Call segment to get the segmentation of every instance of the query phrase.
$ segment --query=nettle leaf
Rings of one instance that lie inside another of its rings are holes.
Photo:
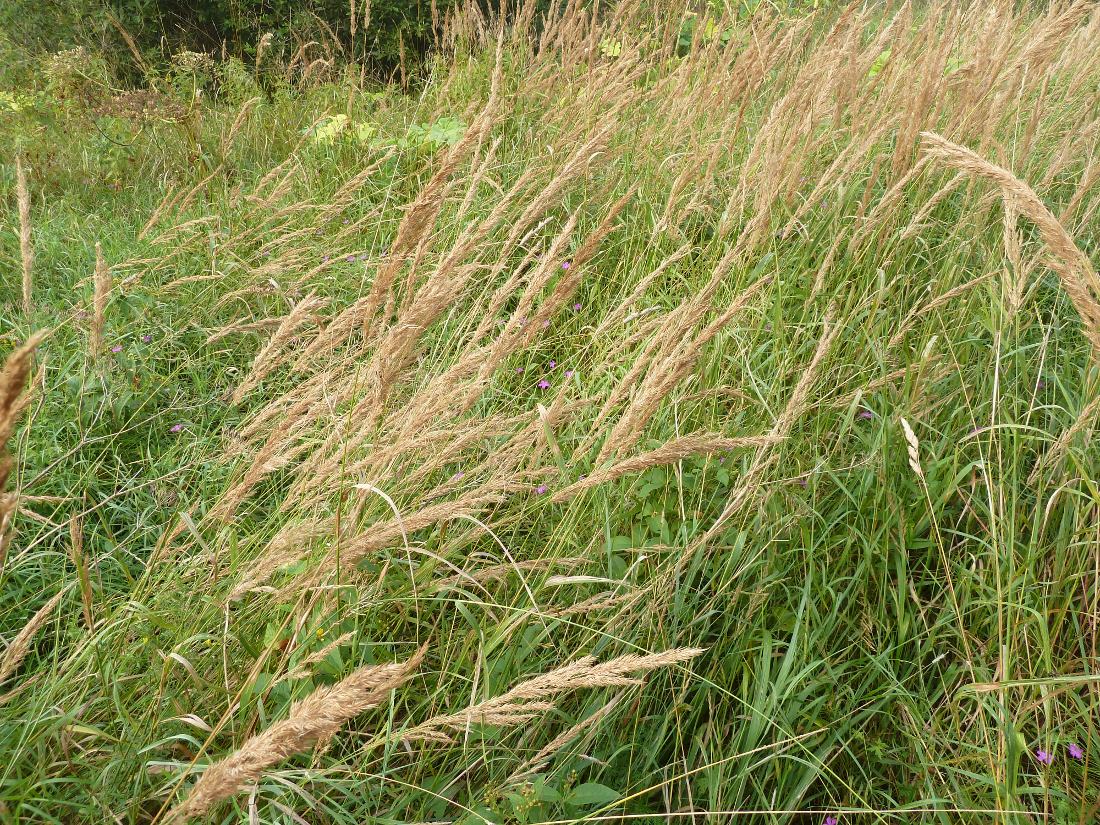
[[[555,803],[561,801],[562,797],[561,793],[555,788],[546,784],[544,777],[536,777],[533,783],[536,799],[543,802]]]
[[[466,124],[460,119],[456,117],[443,117],[434,122],[427,131],[425,138],[427,142],[439,145],[453,146],[461,140],[466,130]]]
[[[889,61],[892,53],[890,49],[885,49],[880,53],[871,66],[868,72],[868,77],[873,78],[880,74]]]
[[[310,134],[310,141],[317,144],[328,144],[334,142],[337,137],[349,127],[349,118],[344,114],[337,114],[321,121],[313,128]]]
[[[578,806],[601,806],[606,805],[618,799],[620,795],[618,791],[598,783],[584,783],[574,789],[569,798],[570,802]]]
[[[600,41],[599,48],[602,55],[606,57],[618,57],[622,51],[622,44],[621,40],[613,40],[609,37],[605,37]]]

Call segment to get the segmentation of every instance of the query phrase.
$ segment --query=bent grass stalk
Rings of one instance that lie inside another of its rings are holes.
[[[391,692],[408,680],[419,665],[426,651],[422,649],[405,663],[363,666],[333,686],[319,688],[292,705],[287,719],[275,723],[265,731],[248,739],[235,752],[207,767],[181,803],[169,812],[166,820],[183,822],[206,815],[221,801],[245,791],[270,767],[294,755],[330,740],[346,722],[381,703]]]

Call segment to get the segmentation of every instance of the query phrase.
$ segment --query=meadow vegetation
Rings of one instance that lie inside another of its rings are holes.
[[[384,87],[315,49],[235,57],[182,51],[127,90],[109,60],[85,47],[18,63],[0,91],[3,215],[0,242],[0,744],[0,822],[618,823],[1094,822],[1100,814],[1098,619],[1100,615],[1100,281],[1096,269],[1100,166],[1100,10],[1092,3],[932,2],[704,12],[675,2],[624,1],[598,7],[521,4],[502,20],[470,2],[440,20],[424,74]]]

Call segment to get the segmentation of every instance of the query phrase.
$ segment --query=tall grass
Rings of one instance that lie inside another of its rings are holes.
[[[34,199],[36,300],[27,315],[8,313],[12,339],[48,327],[30,426],[11,444],[20,468],[0,583],[4,639],[0,793],[5,817],[52,821],[513,822],[1092,821],[1097,815],[1097,553],[1100,284],[1095,269],[1100,13],[1092,4],[932,3],[709,17],[674,4],[622,1],[598,13],[575,2],[541,16],[532,2],[504,22],[470,4],[447,20],[432,70],[415,96],[361,89],[297,54],[272,92],[191,107],[174,122],[96,121],[127,132],[127,143],[68,127],[89,114],[64,108],[52,153],[25,136],[23,158]],[[76,586],[84,609],[57,609]],[[11,262],[22,231],[3,241]],[[126,187],[103,186],[125,168]]]

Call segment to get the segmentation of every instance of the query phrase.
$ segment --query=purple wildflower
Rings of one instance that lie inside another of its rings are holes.
[[[152,340],[152,335],[150,334],[144,334],[141,339],[143,343],[150,343]]]
[[[547,485],[543,484],[539,484],[536,489],[536,493],[541,495],[547,492]]]
[[[322,258],[322,262],[327,262],[331,259],[329,255],[324,255]]]
[[[566,378],[570,378],[574,376],[574,371],[572,370],[567,370],[564,374]]]
[[[837,825],[838,821],[836,817],[829,815],[824,819],[824,825]]]
[[[1084,758],[1084,750],[1076,743],[1070,743],[1067,748],[1070,756],[1076,760],[1080,760]]]
[[[545,379],[541,379],[537,385],[540,389],[546,389],[550,387],[550,382]]]
[[[170,433],[177,433],[181,432],[184,428],[184,423],[178,423],[169,428]]]
[[[547,319],[542,322],[542,328],[548,328],[550,325],[550,321]]]
[[[858,414],[858,418],[865,420],[869,420],[873,418],[873,413],[869,410],[861,410]]]
[[[1036,751],[1035,756],[1038,762],[1048,766],[1052,764],[1054,760],[1054,755],[1041,749]]]
[[[348,255],[347,257],[347,261],[350,262],[354,262],[355,260],[355,256],[353,255]]]
[[[368,256],[368,255],[364,253],[359,256],[359,261],[363,261],[367,260]]]
[[[554,369],[556,366],[556,361],[554,360],[550,360],[549,363],[549,369]]]
[[[461,471],[454,473],[451,480],[453,481],[457,481],[462,479],[465,474]]]
[[[1047,383],[1042,379],[1038,379],[1036,386],[1036,391],[1040,391],[1044,389]]]
[[[518,367],[514,369],[517,375],[523,373],[524,369],[523,367]]]
[[[564,270],[568,270],[571,266],[571,262],[569,261],[564,261],[562,265],[562,269]]]
[[[349,223],[349,219],[345,218],[342,222],[345,226],[346,225]]]
[[[110,348],[111,353],[118,353],[122,351],[123,349],[122,345],[115,345]]]
[[[582,306],[580,303],[574,303],[573,308],[574,312],[579,312]]]

